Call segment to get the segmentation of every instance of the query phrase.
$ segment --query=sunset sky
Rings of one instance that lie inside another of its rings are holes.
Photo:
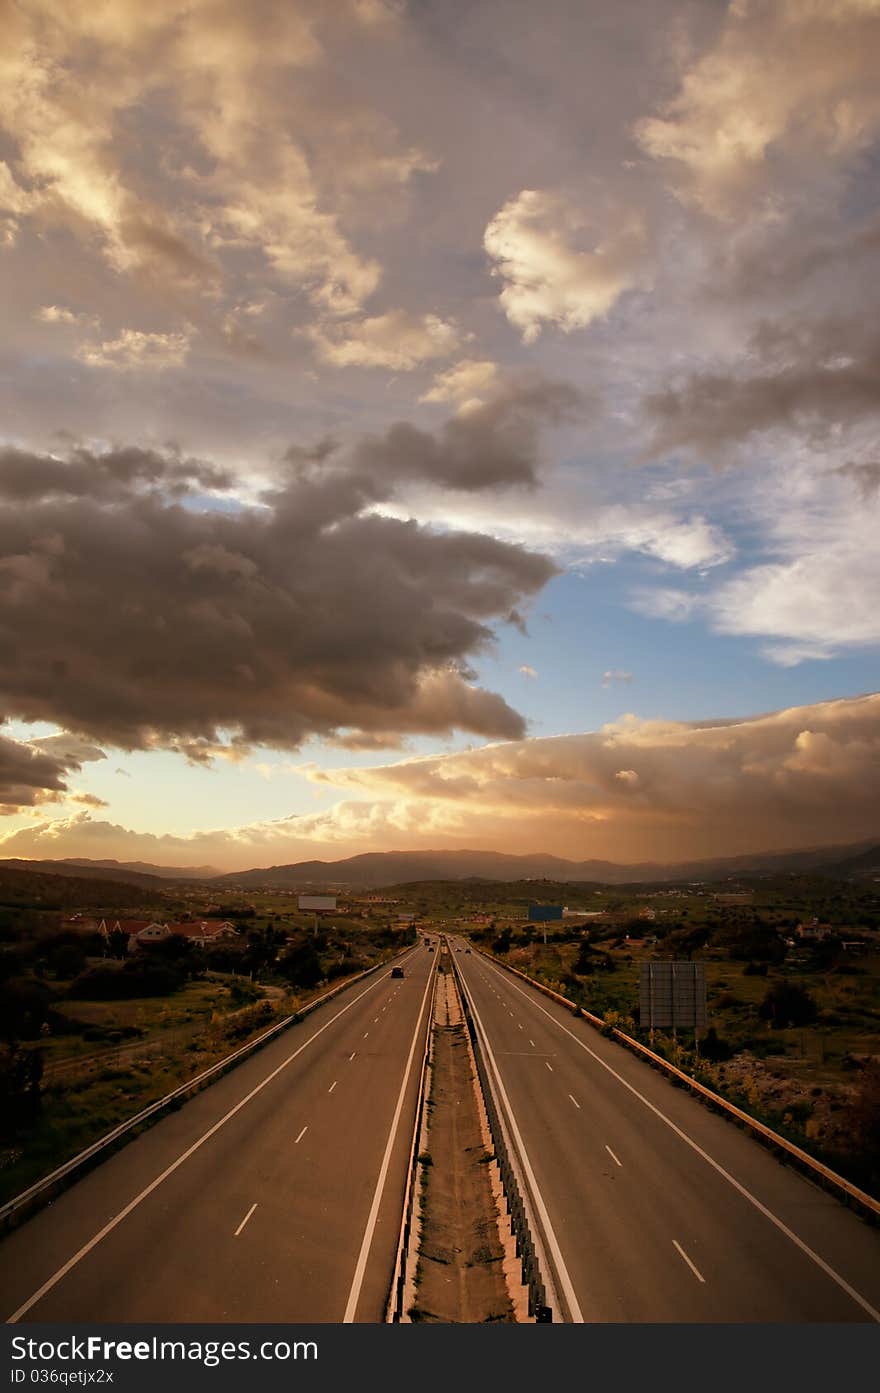
[[[0,709],[0,856],[113,858],[233,869],[373,850],[466,846],[631,862],[855,841],[880,831],[880,506],[880,0],[545,0],[448,0],[0,0]]]

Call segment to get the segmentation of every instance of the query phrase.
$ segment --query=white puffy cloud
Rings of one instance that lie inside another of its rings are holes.
[[[334,327],[324,325],[311,329],[310,334],[320,359],[336,367],[380,367],[398,371],[409,371],[425,361],[446,356],[456,351],[461,341],[461,335],[456,323],[445,321],[433,313],[415,317],[399,309],[359,321],[347,321]]]
[[[311,771],[311,779],[369,798],[419,800],[428,808],[440,803],[456,808],[473,838],[495,823],[493,843],[499,850],[554,845],[562,854],[630,860],[647,856],[671,859],[858,839],[880,831],[880,694],[788,709],[756,717],[691,723],[624,717],[591,733],[509,742],[453,754],[411,758],[377,768]]]
[[[795,160],[798,177],[803,178],[806,169],[848,158],[868,147],[880,124],[880,87],[876,81],[880,57],[880,9],[874,0],[736,0],[728,6],[719,34],[707,50],[685,67],[678,92],[658,115],[643,120],[636,125],[637,138],[649,156],[673,163],[673,179],[682,194],[713,215],[729,218],[748,206],[757,191],[776,198],[786,157]]]
[[[189,351],[192,335],[190,330],[176,333],[156,333],[124,328],[116,338],[98,343],[84,343],[77,349],[77,357],[90,367],[147,370],[161,370],[178,366],[186,360]]]
[[[505,282],[500,297],[506,316],[521,332],[525,343],[535,342],[546,323],[570,333],[606,316],[623,292],[646,281],[647,235],[642,214],[632,210],[618,210],[615,216],[606,211],[599,228],[590,216],[558,194],[537,190],[524,190],[501,208],[485,229],[484,247],[495,264],[493,270]]]
[[[420,398],[421,402],[436,403],[454,402],[460,410],[465,411],[481,405],[498,387],[498,366],[491,360],[464,359],[437,375],[431,387]]]
[[[750,507],[765,558],[742,569],[739,573],[697,592],[663,585],[639,591],[633,598],[634,608],[651,617],[679,622],[701,618],[717,632],[762,640],[762,653],[772,661],[787,667],[880,643],[880,555],[876,543],[880,520],[880,493],[864,484],[874,479],[870,465],[819,470],[811,457],[792,462],[784,478],[767,473],[757,481]]]

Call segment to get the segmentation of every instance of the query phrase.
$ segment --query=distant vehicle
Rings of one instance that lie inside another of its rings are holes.
[[[429,952],[433,952],[434,950],[434,948],[432,944],[428,949]]]
[[[404,971],[402,967],[398,966],[393,966],[390,975],[393,978],[404,978]]]
[[[468,946],[465,950],[466,954],[470,954],[471,952],[471,950]]]

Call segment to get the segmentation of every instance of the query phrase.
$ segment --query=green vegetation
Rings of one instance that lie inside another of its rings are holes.
[[[384,908],[377,914],[338,914],[318,921],[291,908],[291,895],[281,892],[218,905],[215,892],[188,887],[165,898],[141,887],[7,870],[3,877],[15,886],[0,905],[0,1202],[9,1198],[127,1118],[196,1075],[330,986],[388,958],[415,939],[413,926],[395,927]],[[178,935],[129,954],[127,932],[105,937],[96,929],[102,918],[171,921],[219,918],[231,920],[239,932],[203,949]],[[70,897],[48,892],[45,882],[58,880]]]
[[[502,901],[510,886],[480,886],[477,907],[450,918],[478,944],[627,1033],[648,1041],[638,1022],[640,964],[655,958],[697,959],[706,965],[709,1025],[696,1049],[693,1036],[656,1035],[653,1048],[866,1189],[880,1191],[880,1016],[877,1009],[880,974],[880,897],[873,882],[839,882],[792,875],[749,879],[719,886],[639,886],[591,888],[576,901],[567,887],[530,885],[521,905]],[[528,904],[543,902],[590,908],[590,916],[535,926],[524,919]],[[798,936],[798,925],[814,920],[821,937]],[[411,887],[424,899],[426,887]]]

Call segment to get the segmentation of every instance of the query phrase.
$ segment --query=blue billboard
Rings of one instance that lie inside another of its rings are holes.
[[[561,920],[563,917],[563,907],[560,905],[530,905],[528,913],[529,922],[546,922],[556,920]]]

